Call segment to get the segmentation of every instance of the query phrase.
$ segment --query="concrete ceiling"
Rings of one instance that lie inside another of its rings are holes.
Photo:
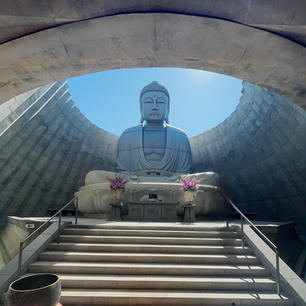
[[[293,101],[305,109],[305,46],[306,2],[298,0],[216,0],[212,1],[198,0],[157,0],[151,1],[127,0],[85,0],[43,0],[37,1],[5,0],[0,2],[0,103],[16,95],[44,84],[78,75],[109,69],[129,67],[171,66],[202,69],[231,75],[271,89]]]
[[[198,16],[219,18],[270,31],[297,42],[306,46],[306,32],[305,23],[306,1],[300,0],[223,0],[147,0],[140,1],[136,0],[52,0],[29,0],[25,1],[21,0],[2,0],[0,3],[0,43],[15,39],[24,35],[48,28],[82,20],[119,14],[150,12],[163,12],[187,14]]]

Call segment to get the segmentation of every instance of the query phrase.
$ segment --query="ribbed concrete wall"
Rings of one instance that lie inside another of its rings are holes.
[[[234,193],[235,199],[243,210],[256,212],[258,219],[275,220],[293,220],[297,222],[297,230],[305,234],[306,202],[306,113],[294,104],[272,92],[261,87],[244,82],[240,103],[230,117],[213,129],[195,137],[191,138],[191,143],[193,158],[193,168],[194,172],[212,170],[226,176]]]
[[[71,99],[66,82],[57,82],[19,96],[0,106],[0,114],[0,213],[2,222],[7,215],[30,216],[46,215],[48,209],[60,207],[69,200],[77,189],[84,184],[84,179],[87,172],[94,169],[114,170],[116,166],[114,159],[118,137],[105,131],[90,123],[77,109]]]
[[[89,122],[74,105],[69,94],[66,82],[57,82],[17,97],[0,106],[0,214],[3,218],[7,215],[45,215],[49,208],[58,208],[72,197],[73,193],[83,184],[86,173],[94,169],[115,170],[116,166],[115,160],[118,137],[99,128]],[[194,172],[215,171],[225,176],[229,181],[235,199],[243,210],[256,212],[259,219],[276,220],[295,220],[298,224],[297,230],[305,233],[306,198],[306,113],[300,108],[283,98],[261,87],[244,82],[241,100],[237,108],[230,117],[213,129],[191,139]]]

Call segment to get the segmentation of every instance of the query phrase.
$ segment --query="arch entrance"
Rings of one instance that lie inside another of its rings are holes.
[[[201,69],[229,75],[263,86],[294,102],[305,110],[305,46],[289,39],[260,29],[226,20],[173,13],[149,13],[122,14],[79,21],[41,31],[0,45],[0,103],[33,88],[75,76],[110,69],[133,67],[176,67]],[[234,171],[238,175],[231,181],[241,190],[240,205],[254,207],[260,212],[264,212],[262,202],[274,217],[287,218],[289,214],[297,223],[301,232],[305,233],[305,112],[293,107],[262,89],[247,85],[246,100],[258,96],[260,100],[249,101],[243,104],[241,120],[227,120],[223,126],[224,130],[234,134],[218,140],[219,129],[193,139],[196,154],[195,167],[201,171],[206,167],[205,161],[217,164],[223,171],[226,166],[230,176]],[[75,191],[76,179],[80,177],[80,164],[84,165],[83,172],[99,167],[110,167],[116,142],[113,136],[92,127],[88,136],[88,130],[80,130],[81,124],[76,124],[74,110],[64,84],[51,85],[57,87],[50,96],[57,94],[66,103],[56,104],[52,114],[43,112],[32,117],[38,120],[25,120],[25,125],[15,125],[16,130],[10,129],[2,154],[8,160],[2,160],[2,192],[7,198],[2,197],[0,210],[3,216],[10,214],[31,215],[45,212],[47,206],[53,205],[54,196],[60,194],[64,197]],[[61,126],[59,112],[73,119]],[[214,138],[215,142],[208,151],[203,140]],[[265,114],[260,123],[257,119],[258,104]],[[267,113],[264,104],[269,98],[272,102]],[[285,106],[280,113],[280,102]],[[88,124],[84,118],[79,118],[83,123]],[[280,185],[282,194],[278,194]],[[229,163],[228,154],[232,157]],[[95,148],[95,143],[101,147]],[[97,152],[103,152],[98,157]],[[237,169],[237,163],[242,167]]]
[[[177,14],[161,13],[145,13],[141,14],[118,15],[77,22],[49,29],[5,43],[0,46],[1,77],[0,88],[0,102],[5,102],[10,98],[21,93],[45,84],[79,75],[110,69],[133,67],[177,67],[201,69],[230,75],[265,87],[285,97],[304,108],[305,90],[305,48],[294,42],[274,34],[232,22],[216,19]]]

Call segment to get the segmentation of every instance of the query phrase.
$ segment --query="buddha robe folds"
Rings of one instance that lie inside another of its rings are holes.
[[[120,168],[125,171],[136,172],[145,170],[160,171],[166,171],[174,173],[186,173],[190,170],[191,164],[191,153],[190,144],[187,135],[179,129],[168,125],[165,126],[166,140],[166,145],[165,145],[163,158],[159,161],[147,161],[144,154],[144,143],[143,139],[144,135],[143,126],[139,125],[128,129],[124,131],[119,140],[118,147],[117,161]]]

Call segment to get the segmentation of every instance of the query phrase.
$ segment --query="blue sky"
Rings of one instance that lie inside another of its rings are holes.
[[[140,119],[139,104],[139,96],[141,89],[152,81],[156,80],[167,88],[170,94],[170,112],[169,123],[184,130],[189,137],[197,135],[216,126],[231,114],[235,109],[239,101],[241,94],[242,81],[228,76],[199,70],[174,68],[138,68],[136,69],[122,69],[106,71],[82,76],[68,80],[69,90],[73,100],[82,113],[93,123],[102,128],[117,135],[121,134],[126,128],[139,124]]]

